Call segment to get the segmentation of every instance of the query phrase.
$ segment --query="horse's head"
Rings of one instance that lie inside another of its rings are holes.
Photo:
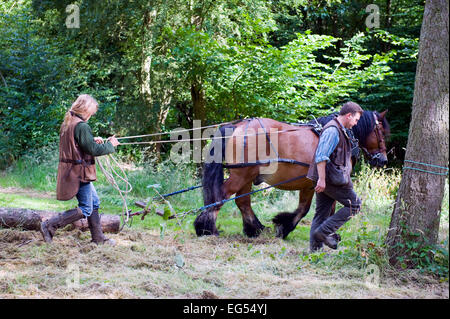
[[[353,129],[354,133],[359,138],[360,146],[367,160],[372,167],[384,167],[388,162],[386,150],[386,140],[390,133],[389,125],[385,117],[387,110],[380,113],[369,111],[364,112],[364,113],[357,125]]]

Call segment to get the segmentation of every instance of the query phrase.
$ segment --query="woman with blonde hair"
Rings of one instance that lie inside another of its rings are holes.
[[[87,217],[88,222],[93,242],[99,244],[108,243],[114,245],[114,241],[105,237],[102,231],[98,212],[100,201],[92,182],[96,180],[95,156],[99,156],[114,153],[116,146],[120,144],[114,136],[110,137],[105,144],[100,137],[94,138],[90,127],[86,122],[98,111],[98,103],[91,95],[83,94],[78,97],[66,114],[60,130],[59,163],[57,177],[57,199],[65,201],[76,197],[78,201],[78,207],[66,211],[46,221],[41,224],[41,232],[45,241],[50,243],[57,229],[61,228],[82,218]]]

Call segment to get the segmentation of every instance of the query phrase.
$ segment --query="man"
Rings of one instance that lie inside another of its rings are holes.
[[[93,242],[97,244],[107,243],[111,245],[116,244],[113,240],[105,237],[102,231],[98,211],[100,203],[97,193],[92,182],[96,180],[96,169],[94,157],[109,154],[115,152],[115,147],[120,144],[113,135],[105,144],[101,138],[94,138],[87,122],[98,111],[98,103],[94,98],[84,93],[78,97],[66,114],[60,130],[60,146],[56,193],[58,200],[69,200],[76,196],[78,203],[78,207],[66,211],[42,223],[40,230],[45,241],[50,243],[57,229],[61,228],[82,218],[87,217],[88,222]]]
[[[360,210],[361,202],[354,191],[350,176],[352,168],[351,157],[351,142],[349,137],[346,132],[346,129],[351,129],[358,121],[363,112],[362,108],[357,104],[353,102],[347,102],[342,107],[338,116],[326,124],[322,130],[317,148],[315,154],[315,159],[308,172],[308,178],[317,182],[315,187],[316,195],[316,213],[313,219],[310,232],[310,248],[312,252],[322,248],[323,243],[333,249],[337,249],[338,237],[335,233],[339,228]],[[344,207],[340,209],[337,213],[331,216],[332,207],[335,201],[340,202]]]

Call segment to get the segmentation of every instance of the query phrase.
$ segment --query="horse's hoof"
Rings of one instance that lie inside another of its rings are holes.
[[[212,216],[211,214],[207,213],[204,212],[198,216],[197,217],[194,222],[194,226],[197,236],[214,235],[218,236],[219,234],[215,224],[215,220]]]
[[[258,237],[263,231],[265,228],[266,227],[261,225],[262,227],[255,228],[251,227],[246,227],[244,230],[244,232],[247,237],[254,238]]]

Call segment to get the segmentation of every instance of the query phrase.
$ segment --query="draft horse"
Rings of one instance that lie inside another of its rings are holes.
[[[318,135],[311,125],[295,125],[277,121],[267,118],[250,118],[233,124],[220,127],[215,136],[208,151],[209,159],[204,165],[202,181],[204,204],[209,205],[229,198],[234,194],[238,196],[250,192],[253,184],[257,185],[264,182],[270,185],[274,185],[297,176],[300,178],[275,187],[282,190],[299,190],[299,205],[293,213],[280,213],[273,218],[277,237],[286,238],[299,222],[308,213],[314,193],[314,183],[306,177],[309,165],[313,160],[319,139]],[[359,145],[371,166],[381,167],[387,164],[387,159],[385,141],[390,132],[388,123],[385,117],[387,110],[381,113],[370,111],[365,111],[357,124],[352,129],[354,136],[358,139]],[[257,237],[265,227],[259,220],[252,209],[250,195],[235,200],[243,218],[243,232],[249,237]],[[193,221],[197,236],[208,235],[218,235],[216,221],[221,205],[216,205],[205,210]],[[229,178],[224,181],[224,168],[229,168]],[[317,119],[323,125],[333,117]],[[264,154],[274,153],[274,155],[265,158]],[[261,142],[260,134],[264,136]]]

